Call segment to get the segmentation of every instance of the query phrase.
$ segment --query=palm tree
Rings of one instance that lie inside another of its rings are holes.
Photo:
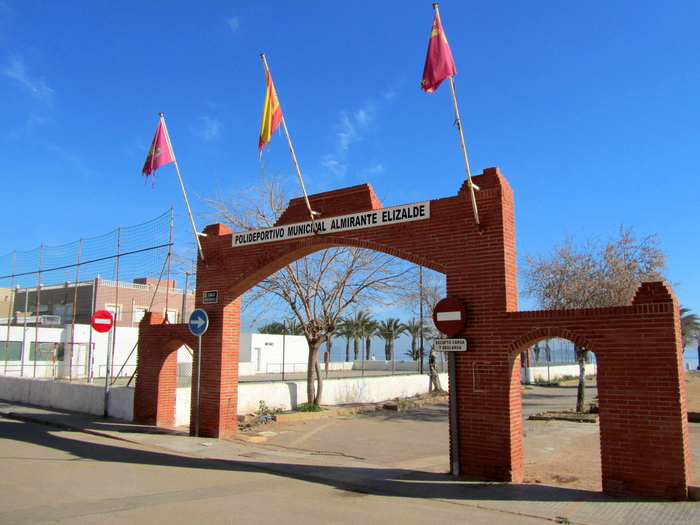
[[[378,335],[385,340],[385,352],[386,360],[394,360],[394,342],[401,334],[406,332],[406,325],[400,322],[400,320],[396,318],[387,318],[386,320],[380,321],[379,326]]]
[[[270,322],[272,323],[265,324],[258,327],[258,333],[262,334],[281,335],[285,333],[285,328],[283,323],[277,322]]]
[[[339,324],[334,335],[336,337],[341,337],[345,338],[346,344],[346,362],[350,362],[350,343],[354,338],[354,330],[351,322],[345,319],[341,319]]]
[[[405,330],[411,337],[411,351],[407,354],[415,361],[419,360],[421,356],[420,353],[420,349],[418,345],[422,332],[426,331],[425,323],[421,323],[421,320],[413,317],[409,322],[404,324]]]
[[[355,314],[354,317],[347,318],[342,321],[343,325],[347,327],[352,333],[352,337],[354,341],[354,359],[358,361],[360,350],[360,344],[364,338],[366,339],[365,344],[369,351],[370,346],[369,342],[373,334],[377,329],[373,326],[377,323],[369,315],[366,311],[360,311]]]
[[[697,343],[698,359],[698,364],[697,369],[700,370],[700,318],[698,315],[690,313],[692,309],[681,307],[680,309],[681,331],[683,348],[685,348],[693,343]]]
[[[374,319],[370,317],[368,317],[367,321],[361,325],[360,329],[363,336],[365,340],[365,360],[371,360],[371,342],[374,337],[378,335],[378,333],[380,326],[378,322]]]

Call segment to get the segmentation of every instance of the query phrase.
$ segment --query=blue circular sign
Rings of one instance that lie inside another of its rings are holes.
[[[189,328],[193,335],[200,336],[205,333],[208,327],[209,323],[208,315],[204,310],[200,309],[195,309],[192,313],[189,320]]]

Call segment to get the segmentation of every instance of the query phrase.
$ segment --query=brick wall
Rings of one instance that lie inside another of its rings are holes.
[[[450,393],[457,396],[457,425],[450,434],[458,438],[460,474],[493,480],[519,482],[523,479],[522,424],[519,353],[534,342],[554,335],[567,338],[594,351],[598,359],[603,485],[607,493],[644,495],[672,499],[686,499],[690,468],[677,301],[664,283],[648,283],[640,289],[633,304],[627,307],[543,312],[518,312],[513,193],[497,168],[489,168],[473,180],[481,189],[476,195],[483,232],[477,231],[466,184],[452,197],[431,201],[430,218],[304,238],[233,247],[231,230],[222,224],[207,226],[202,242],[206,260],[198,263],[196,306],[208,312],[211,326],[203,336],[200,435],[226,437],[235,433],[240,295],[282,267],[310,253],[332,246],[358,246],[383,252],[446,274],[447,294],[460,300],[467,308],[467,325],[459,336],[468,338],[470,351],[456,356],[456,377]],[[157,421],[170,409],[170,398],[160,392],[170,383],[170,361],[156,348],[185,335],[155,336],[158,330],[177,330],[180,324],[158,329],[144,320],[141,327],[147,338],[139,347],[139,379],[157,380],[159,386],[142,388],[146,400],[137,400],[139,414]],[[310,196],[311,207],[325,218],[382,207],[369,184]],[[287,224],[309,219],[304,200],[294,198],[278,224]],[[202,304],[203,291],[219,291],[219,303]],[[645,372],[652,361],[657,372],[651,378]]]

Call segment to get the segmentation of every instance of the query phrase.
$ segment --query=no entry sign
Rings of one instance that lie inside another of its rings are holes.
[[[114,321],[112,313],[106,310],[99,310],[94,313],[91,319],[91,324],[92,328],[98,332],[102,333],[107,332],[112,328]]]
[[[436,305],[433,312],[433,320],[436,327],[441,333],[450,336],[457,334],[464,326],[466,322],[466,310],[463,304],[459,300],[449,297],[439,301]]]

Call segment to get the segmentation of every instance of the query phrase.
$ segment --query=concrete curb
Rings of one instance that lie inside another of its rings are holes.
[[[369,405],[361,405],[336,408],[324,408],[324,410],[317,412],[296,412],[285,414],[272,415],[272,419],[277,422],[285,422],[312,419],[328,418],[341,416],[364,412],[370,412],[382,410],[383,404],[371,404]]]

